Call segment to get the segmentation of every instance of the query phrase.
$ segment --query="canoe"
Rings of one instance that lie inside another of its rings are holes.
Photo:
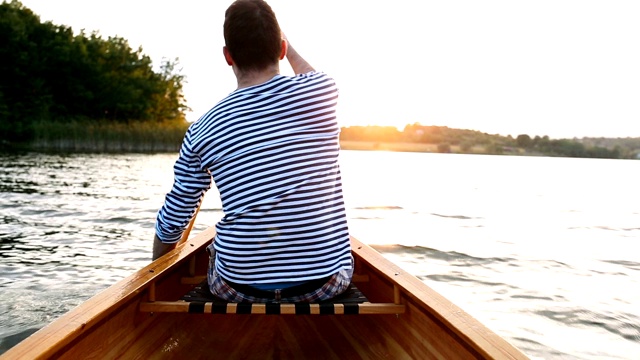
[[[30,336],[2,355],[0,359],[212,359],[526,359],[526,355],[418,279],[387,260],[376,251],[355,238],[351,238],[355,263],[354,285],[367,300],[356,304],[281,304],[247,304],[225,304],[197,303],[195,307],[181,299],[204,279],[208,262],[206,248],[216,232],[213,227],[196,235],[164,256],[101,292]],[[193,313],[192,308],[200,309],[199,313]]]

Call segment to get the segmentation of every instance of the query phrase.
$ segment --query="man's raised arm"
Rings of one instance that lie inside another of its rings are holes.
[[[296,75],[305,73],[310,72],[315,70],[292,46],[289,42],[285,35],[283,33],[283,38],[287,43],[287,48],[286,57],[290,64],[293,70]]]

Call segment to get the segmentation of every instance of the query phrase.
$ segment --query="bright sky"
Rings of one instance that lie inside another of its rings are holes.
[[[316,68],[331,74],[337,81],[341,94],[339,113],[341,126],[376,124],[402,127],[409,123],[446,126],[504,135],[524,134],[566,138],[589,136],[620,137],[640,137],[640,0],[444,0],[349,1],[339,0],[310,1],[270,0],[271,4],[293,46]],[[90,31],[98,30],[103,37],[118,36],[127,39],[134,50],[141,45],[157,66],[163,58],[179,58],[187,83],[184,90],[189,106],[194,110],[187,117],[193,121],[235,88],[235,80],[222,55],[224,11],[232,1],[206,0],[173,1],[163,0],[21,0],[44,21]],[[282,73],[291,74],[291,68],[283,61]]]

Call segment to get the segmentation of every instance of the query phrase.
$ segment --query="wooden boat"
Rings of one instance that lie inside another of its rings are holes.
[[[198,304],[207,313],[189,314],[189,304],[179,299],[204,278],[208,260],[205,248],[214,236],[214,228],[209,228],[169,253],[95,296],[32,335],[2,355],[1,359],[190,359],[421,359],[528,359],[524,354],[415,277],[405,272],[365,244],[352,237],[353,253],[356,263],[354,282],[369,302],[357,304],[355,311],[347,305],[335,304],[331,310],[332,315],[323,315],[322,305],[312,304],[307,306],[307,315],[296,315],[295,304],[278,304],[278,315],[271,315],[267,304],[252,304],[251,314],[245,315],[240,304],[226,304],[224,314],[214,313],[212,304]]]

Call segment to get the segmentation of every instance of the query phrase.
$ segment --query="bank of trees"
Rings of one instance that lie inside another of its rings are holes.
[[[121,122],[138,121],[161,122],[169,120],[184,120],[184,113],[187,108],[182,92],[184,76],[179,73],[177,60],[164,60],[159,67],[159,71],[154,71],[151,59],[142,53],[142,48],[132,49],[124,38],[116,37],[104,38],[97,33],[74,33],[70,27],[41,21],[37,15],[17,1],[0,3],[0,140],[29,140],[33,135],[33,123],[45,121],[57,121],[61,122],[89,120],[107,122]]]
[[[519,135],[516,139],[516,145],[521,148],[529,152],[536,152],[547,155],[554,155],[570,157],[603,158],[635,158],[640,150],[640,139],[637,139],[634,146],[630,141],[629,146],[625,146],[627,139],[610,139],[607,146],[596,145],[587,139],[551,139],[547,136],[541,137],[537,136],[533,138],[527,135]]]
[[[618,139],[604,138],[560,139],[551,139],[547,136],[539,136],[531,137],[525,134],[521,134],[516,137],[484,133],[479,131],[460,129],[455,129],[442,126],[426,126],[418,124],[411,124],[400,130],[395,127],[377,126],[354,126],[342,128],[341,140],[348,141],[363,141],[379,143],[410,143],[433,144],[438,152],[452,152],[469,153],[504,154],[537,155],[575,157],[602,158],[637,158],[640,153],[640,138],[622,138]]]

